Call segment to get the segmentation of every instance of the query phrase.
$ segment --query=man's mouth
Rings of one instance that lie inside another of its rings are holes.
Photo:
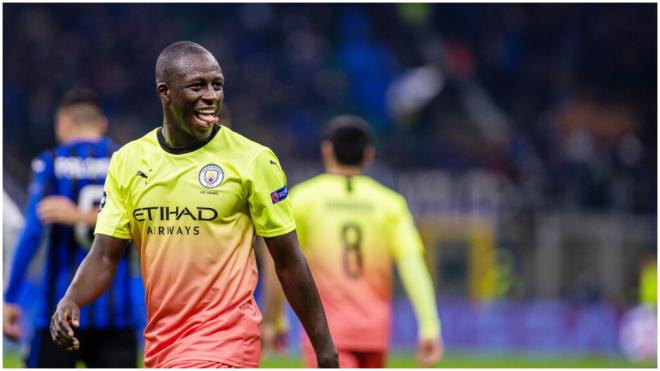
[[[211,107],[212,108],[207,108],[197,109],[194,111],[194,115],[197,119],[199,121],[205,126],[210,126],[215,124],[219,121],[219,117],[217,116],[217,112],[215,108]]]

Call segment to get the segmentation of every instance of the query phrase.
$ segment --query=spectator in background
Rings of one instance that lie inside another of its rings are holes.
[[[243,133],[277,150],[284,159],[315,157],[317,149],[304,139],[315,134],[319,117],[337,112],[354,112],[368,118],[376,133],[376,140],[394,145],[383,147],[382,157],[396,168],[454,167],[457,172],[489,165],[507,171],[507,175],[524,177],[530,166],[525,160],[530,152],[539,159],[539,179],[544,179],[543,206],[578,204],[586,208],[602,208],[612,204],[612,190],[623,177],[606,175],[629,170],[633,202],[620,202],[632,211],[655,212],[655,202],[645,202],[656,192],[654,154],[656,131],[655,78],[656,53],[655,16],[651,4],[431,4],[427,5],[359,4],[95,4],[83,7],[66,4],[7,4],[4,28],[13,31],[5,43],[12,52],[4,57],[5,122],[20,123],[15,130],[5,130],[5,172],[27,184],[27,163],[35,148],[46,147],[45,138],[30,133],[42,132],[57,93],[73,81],[85,82],[102,90],[104,107],[113,122],[114,138],[129,139],[146,130],[158,107],[149,105],[143,90],[133,88],[148,83],[151,56],[156,56],[162,46],[153,40],[152,32],[158,21],[172,25],[158,37],[163,44],[186,35],[213,42],[214,49],[232,51],[224,56],[223,67],[232,73],[232,108]],[[607,160],[619,151],[614,145],[598,149],[598,139],[590,140],[590,129],[570,140],[578,143],[578,156],[589,154],[579,142],[593,142],[595,161],[581,162],[576,178],[574,164],[562,160],[561,142],[552,142],[554,128],[548,129],[541,119],[545,112],[575,100],[582,86],[596,92],[609,103],[595,107],[615,118],[617,105],[626,104],[638,116],[640,125],[622,142],[627,164],[622,167]],[[491,144],[480,136],[457,97],[463,89],[457,83],[466,73],[474,78],[511,119],[513,134],[530,149],[492,156]],[[388,117],[384,92],[406,70],[426,65],[442,66],[447,79],[443,92],[428,105],[427,114],[401,122]],[[215,38],[217,21],[230,31]],[[155,16],[148,19],[142,16],[146,12]]]
[[[328,322],[339,353],[339,360],[341,368],[385,368],[391,318],[392,263],[396,262],[405,288],[412,303],[419,323],[418,362],[422,367],[429,367],[441,360],[443,347],[433,285],[423,259],[423,246],[404,198],[361,173],[375,156],[366,122],[356,116],[339,116],[331,120],[321,148],[326,173],[303,182],[292,189],[291,195],[300,242],[315,277],[328,318]],[[263,335],[266,349],[272,348],[279,331],[286,327],[279,320],[282,307],[282,296],[276,286],[266,285]],[[315,364],[309,341],[306,337],[303,345],[305,365],[310,368]],[[270,269],[266,281],[275,282],[274,270]]]
[[[133,315],[136,303],[132,303],[129,255],[123,257],[118,265],[118,274],[111,284],[111,289],[80,314],[80,336],[89,345],[74,352],[67,352],[51,342],[48,327],[50,314],[55,310],[57,299],[63,295],[69,280],[87,254],[91,244],[91,232],[96,222],[97,206],[102,197],[102,191],[111,155],[118,148],[105,134],[108,123],[91,91],[75,90],[66,94],[59,105],[55,116],[57,140],[60,144],[55,149],[42,153],[32,162],[33,180],[29,190],[29,199],[25,212],[26,222],[15,249],[9,283],[4,296],[3,334],[15,342],[24,336],[20,323],[22,311],[18,303],[19,292],[29,265],[37,253],[43,237],[48,241],[43,283],[44,292],[38,317],[34,319],[35,331],[26,363],[26,367],[73,368],[80,359],[89,367],[106,367],[131,368],[137,366],[137,349],[136,326]]]

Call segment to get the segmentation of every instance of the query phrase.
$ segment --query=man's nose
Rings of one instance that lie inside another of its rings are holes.
[[[209,84],[205,90],[205,92],[203,96],[202,95],[202,99],[210,101],[219,101],[221,92],[215,90],[213,85]]]

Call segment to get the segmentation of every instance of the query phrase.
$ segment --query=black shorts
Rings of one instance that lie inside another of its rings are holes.
[[[75,368],[76,362],[81,360],[89,368],[137,368],[137,344],[136,333],[135,329],[107,330],[89,329],[76,331],[76,336],[80,342],[80,349],[73,351],[67,351],[53,342],[49,330],[37,330],[31,344],[30,353],[26,361],[26,368]]]

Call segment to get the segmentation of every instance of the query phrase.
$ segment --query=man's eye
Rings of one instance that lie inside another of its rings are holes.
[[[214,84],[214,89],[218,90],[222,90],[223,89],[223,85],[218,83],[216,84]]]

